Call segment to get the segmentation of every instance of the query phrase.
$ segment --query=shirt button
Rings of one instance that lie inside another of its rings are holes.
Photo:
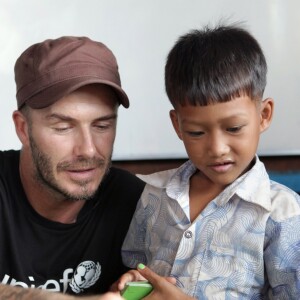
[[[191,231],[186,231],[184,234],[184,236],[188,239],[192,238],[192,234],[193,235]]]

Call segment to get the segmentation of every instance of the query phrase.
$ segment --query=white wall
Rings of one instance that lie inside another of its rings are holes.
[[[300,154],[300,139],[299,135],[300,123],[300,90],[299,86],[300,76],[300,39],[299,20],[300,2],[296,0],[253,0],[249,1],[235,0],[133,0],[64,0],[60,1],[50,0],[0,0],[0,102],[0,149],[19,149],[20,145],[14,131],[11,115],[16,106],[13,68],[15,61],[22,51],[32,44],[48,38],[54,38],[64,35],[83,35],[103,42],[111,48],[118,59],[123,87],[130,98],[131,105],[128,111],[120,107],[117,139],[114,154],[114,159],[185,158],[184,148],[173,132],[168,115],[170,105],[165,94],[163,76],[165,59],[168,52],[179,36],[194,28],[198,28],[208,23],[214,25],[222,18],[232,22],[244,21],[246,27],[253,33],[260,43],[265,53],[269,66],[268,85],[264,97],[273,97],[276,103],[275,116],[271,128],[262,135],[259,153],[266,155],[281,155]]]

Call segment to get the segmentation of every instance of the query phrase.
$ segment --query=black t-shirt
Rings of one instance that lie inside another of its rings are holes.
[[[29,287],[35,287],[74,294],[104,293],[114,281],[126,270],[122,263],[120,250],[138,200],[144,186],[143,182],[128,172],[120,169],[112,168],[102,183],[94,199],[87,201],[80,213],[75,224],[63,224],[47,220],[41,216],[31,207],[24,193],[19,174],[19,151],[0,151],[0,283]]]

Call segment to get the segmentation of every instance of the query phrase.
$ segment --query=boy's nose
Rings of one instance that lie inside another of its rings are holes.
[[[228,153],[230,149],[230,147],[228,146],[226,138],[219,134],[214,134],[210,139],[209,147],[208,148],[209,154],[213,157],[221,157]]]

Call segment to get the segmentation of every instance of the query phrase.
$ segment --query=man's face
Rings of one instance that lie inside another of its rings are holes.
[[[117,110],[118,106],[116,96],[110,88],[103,85],[94,85],[81,88],[65,97],[61,99],[51,106],[43,109],[30,110],[29,135],[29,142],[32,161],[34,167],[33,176],[50,192],[61,196],[66,199],[73,200],[83,200],[91,198],[97,190],[110,165],[116,131]]]

